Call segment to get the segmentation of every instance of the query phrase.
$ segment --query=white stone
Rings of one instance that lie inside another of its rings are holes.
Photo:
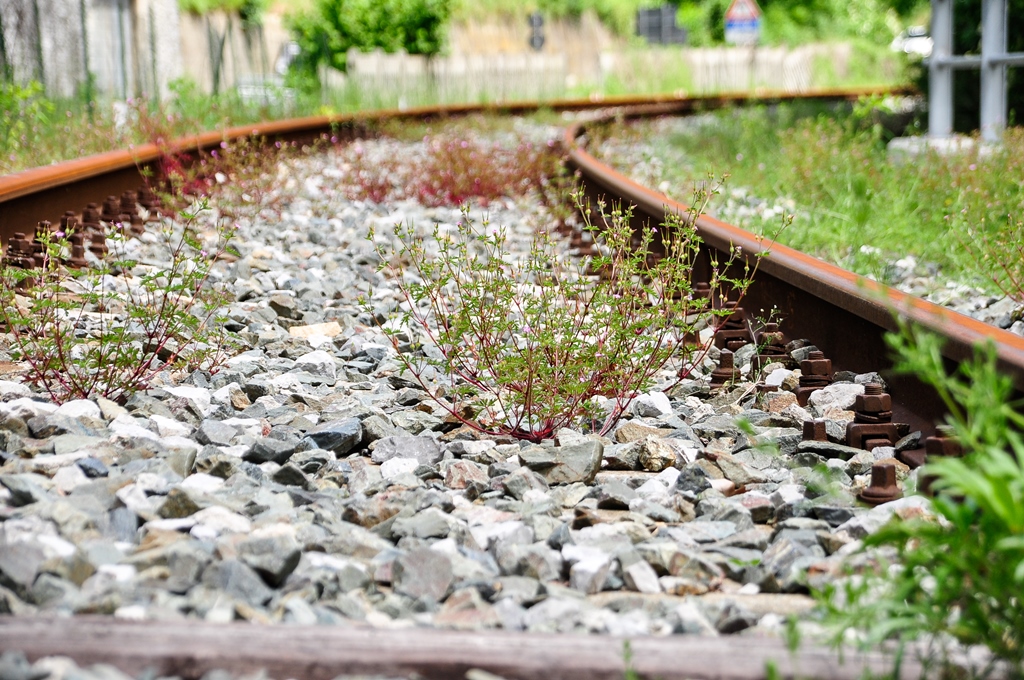
[[[603,588],[612,566],[612,558],[606,554],[577,561],[570,567],[570,587],[588,595],[600,592]]]
[[[154,426],[158,434],[162,437],[188,437],[192,432],[192,428],[188,425],[177,420],[156,414],[149,416],[149,420]]]
[[[82,450],[74,452],[54,455],[42,455],[31,459],[31,469],[34,471],[51,471],[60,469],[68,466],[78,460],[87,457],[89,454]]]
[[[65,402],[54,411],[54,414],[74,418],[85,417],[95,419],[100,419],[102,415],[100,407],[94,402],[90,400],[79,399]]]
[[[295,359],[295,369],[303,370],[314,375],[326,378],[332,381],[336,378],[336,362],[333,355],[323,350],[314,350]]]
[[[662,590],[657,574],[648,562],[642,560],[638,560],[623,570],[623,580],[629,589],[642,593],[660,593]]]
[[[4,380],[0,380],[0,397],[17,396],[27,397],[31,396],[31,391],[28,386],[18,382]]]
[[[390,481],[404,474],[411,473],[419,467],[419,461],[414,458],[393,458],[386,461],[380,465],[380,471],[383,478]]]
[[[208,389],[187,385],[164,387],[167,392],[177,397],[185,398],[190,400],[197,406],[199,410],[204,416],[209,414],[212,409],[212,396]]]
[[[197,491],[203,493],[211,493],[216,491],[224,485],[225,480],[205,473],[195,473],[185,478],[178,487],[185,490]]]
[[[674,487],[677,482],[679,475],[681,474],[680,470],[673,467],[674,468],[668,468],[657,474],[654,479],[664,484],[670,489]]]
[[[148,530],[171,531],[183,531],[191,529],[196,523],[195,519],[191,516],[182,518],[158,519],[150,520],[143,525],[144,529]]]
[[[711,487],[725,495],[728,496],[734,493],[736,489],[735,483],[727,479],[711,479],[710,482]]]
[[[201,526],[214,532],[218,535],[222,533],[249,533],[252,529],[252,522],[246,517],[221,506],[210,506],[193,514],[191,518],[195,520],[197,527]],[[193,536],[195,531],[194,527]]]
[[[650,479],[645,482],[635,490],[637,494],[640,498],[655,501],[668,498],[668,486],[660,480],[656,479]]]
[[[813,392],[808,399],[809,410],[817,417],[822,417],[827,409],[834,408],[841,410],[849,410],[853,407],[856,397],[864,393],[864,385],[855,383],[844,383],[831,384]]]
[[[161,441],[166,447],[174,449],[191,449],[197,452],[202,448],[199,443],[185,436],[168,436],[161,438]],[[242,448],[248,450],[247,446],[242,445]]]
[[[774,386],[778,387],[782,385],[783,381],[793,373],[793,371],[785,368],[778,368],[764,378],[764,383],[769,386]]]
[[[154,440],[160,440],[160,435],[140,425],[138,421],[130,415],[122,414],[110,422],[108,426],[111,432],[118,436],[130,438],[142,438]]]
[[[155,516],[156,510],[162,498],[158,497],[151,497],[146,494],[144,489],[139,484],[129,484],[115,491],[116,497],[130,510],[141,517],[146,518]]]
[[[776,508],[789,504],[796,503],[805,499],[805,487],[797,484],[785,484],[778,487],[770,496],[771,501]]]
[[[909,496],[876,506],[866,513],[855,516],[837,528],[835,532],[845,532],[854,539],[860,539],[878,530],[889,521],[898,510],[912,508],[918,508],[931,512],[931,505],[930,500],[922,496]]]
[[[89,478],[85,474],[77,465],[68,465],[57,470],[52,479],[56,488],[63,494],[67,494],[75,488],[88,482]]]
[[[570,564],[589,559],[611,559],[605,550],[594,546],[575,544],[568,544],[562,547],[561,554],[563,559]]]
[[[54,404],[46,402],[41,402],[29,398],[21,397],[8,402],[0,402],[0,413],[6,413],[22,419],[27,420],[37,416],[48,415],[56,411],[58,407]]]

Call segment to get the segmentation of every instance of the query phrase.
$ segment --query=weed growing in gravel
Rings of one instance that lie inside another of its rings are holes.
[[[112,251],[92,266],[78,270],[68,268],[65,261],[71,250],[70,233],[41,233],[43,249],[34,268],[24,269],[4,265],[0,270],[0,318],[6,326],[12,356],[26,365],[26,380],[44,389],[56,402],[101,396],[121,401],[145,386],[162,370],[212,368],[234,347],[223,327],[215,323],[215,312],[225,301],[206,285],[213,261],[234,250],[228,243],[235,229],[229,222],[221,222],[207,242],[198,231],[197,217],[208,206],[202,202],[189,212],[183,212],[181,223],[164,222],[161,234],[166,251],[166,264],[153,265],[137,260],[138,242],[127,239],[116,227],[107,239]]]
[[[992,280],[1000,291],[1020,305],[1024,305],[1024,220],[1016,219],[1011,215],[1006,218],[1005,225],[992,231],[986,230],[984,218],[977,229],[966,226],[962,243],[969,254],[976,260],[981,271],[988,272]]]
[[[599,254],[589,262],[568,256],[549,233],[535,234],[528,254],[519,259],[511,252],[506,231],[484,223],[480,229],[470,220],[468,210],[453,231],[436,226],[429,242],[409,226],[395,228],[402,244],[394,254],[377,245],[383,271],[398,281],[404,301],[401,315],[382,325],[406,367],[443,408],[460,421],[480,431],[537,441],[550,437],[559,429],[588,421],[595,432],[607,433],[634,399],[672,359],[690,359],[707,348],[684,343],[704,325],[729,311],[713,309],[704,298],[693,299],[691,276],[700,241],[693,223],[714,190],[701,188],[688,215],[674,217],[658,228],[647,226],[635,234],[630,226],[631,210],[601,206],[593,213],[581,206],[585,229],[593,234]],[[713,262],[710,284],[715,297],[743,293],[750,282],[760,254],[744,267],[741,253],[734,251],[729,262]],[[650,250],[661,248],[665,257],[649,258]],[[735,277],[726,273],[733,264],[742,272]]]
[[[538,191],[544,200],[551,178],[557,177],[562,154],[554,141],[543,145],[519,139],[512,146],[498,142],[486,142],[469,135],[441,134],[424,138],[425,153],[411,158],[369,157],[363,145],[356,143],[345,148],[341,154],[347,169],[347,185],[350,198],[380,202],[402,198],[413,198],[428,206],[459,205],[471,200],[484,205],[498,198],[522,195],[530,191]]]
[[[943,652],[950,641],[987,647],[996,659],[1010,664],[1009,678],[1024,676],[1024,501],[1024,404],[1012,401],[1012,378],[998,370],[993,347],[980,349],[973,360],[962,364],[957,375],[947,375],[936,336],[908,328],[888,338],[898,357],[897,369],[917,376],[934,387],[949,409],[948,423],[965,449],[965,457],[931,461],[921,472],[935,476],[932,488],[939,491],[932,504],[939,520],[922,518],[896,519],[863,541],[869,548],[886,548],[893,557],[893,564],[877,563],[875,569],[853,577],[843,587],[828,587],[818,595],[836,632],[837,643],[857,630],[866,644],[874,645],[893,638],[904,641],[923,637]]]

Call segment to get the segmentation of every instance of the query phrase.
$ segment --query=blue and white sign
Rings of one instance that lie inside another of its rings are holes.
[[[754,45],[759,41],[760,33],[761,12],[755,0],[733,0],[724,16],[725,20],[725,39],[727,43],[738,45]]]

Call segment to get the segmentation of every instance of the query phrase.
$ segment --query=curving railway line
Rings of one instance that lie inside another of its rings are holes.
[[[23,650],[31,657],[65,653],[82,663],[108,661],[134,673],[148,667],[191,679],[214,667],[244,672],[264,667],[275,677],[332,678],[343,673],[463,677],[468,669],[479,668],[510,678],[619,678],[624,671],[622,640],[588,636],[450,632],[422,630],[386,631],[362,628],[254,627],[237,624],[129,622],[97,617],[66,619],[25,619],[0,616],[0,650]],[[772,246],[742,304],[751,309],[778,307],[782,332],[789,338],[809,338],[832,362],[832,370],[882,371],[893,399],[892,420],[929,436],[944,413],[935,395],[911,377],[889,375],[883,335],[896,328],[894,312],[946,337],[945,356],[952,364],[967,358],[976,344],[993,341],[1002,367],[1024,391],[1024,339],[838,268],[781,245]],[[887,665],[883,654],[852,656],[841,666],[832,652],[812,648],[790,653],[781,641],[744,638],[707,639],[680,636],[632,639],[632,669],[648,678],[761,678],[767,662],[775,663],[783,676],[860,677],[867,669],[878,671]],[[163,151],[151,144],[0,177],[0,233],[6,246],[15,232],[30,233],[39,220],[57,221],[65,212],[138,187],[143,173],[155,168]],[[594,114],[566,129],[564,138],[569,160],[589,195],[635,205],[634,220],[661,223],[669,212],[685,214],[687,207],[632,181],[587,153],[585,132],[620,117],[676,114],[749,101],[750,95],[724,95],[711,98],[636,98],[546,103],[544,107],[559,110],[593,110]],[[489,111],[520,113],[540,108],[535,103],[495,107],[473,106],[432,108],[358,116],[307,118],[254,125],[177,140],[173,148],[187,152],[212,148],[225,139],[255,135],[271,140],[309,141],[325,134],[350,139],[372,135],[375,123],[388,119],[425,119]],[[727,254],[733,245],[753,254],[761,248],[754,235],[704,215],[696,222],[706,247]],[[805,98],[833,100],[858,98],[863,91],[823,91],[802,95],[761,95],[762,100]],[[905,660],[903,673],[917,675],[920,668]]]

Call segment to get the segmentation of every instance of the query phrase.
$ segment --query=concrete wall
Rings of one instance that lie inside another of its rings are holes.
[[[33,80],[43,82],[48,92],[58,96],[72,96],[84,77],[81,0],[0,0],[0,22],[7,65],[16,80],[22,82]]]
[[[42,81],[49,96],[70,97],[84,89],[88,73],[92,74],[95,93],[117,98],[157,94],[164,97],[168,94],[167,83],[182,74],[177,0],[0,0],[0,16],[5,51],[14,79],[19,82],[34,80]]]

